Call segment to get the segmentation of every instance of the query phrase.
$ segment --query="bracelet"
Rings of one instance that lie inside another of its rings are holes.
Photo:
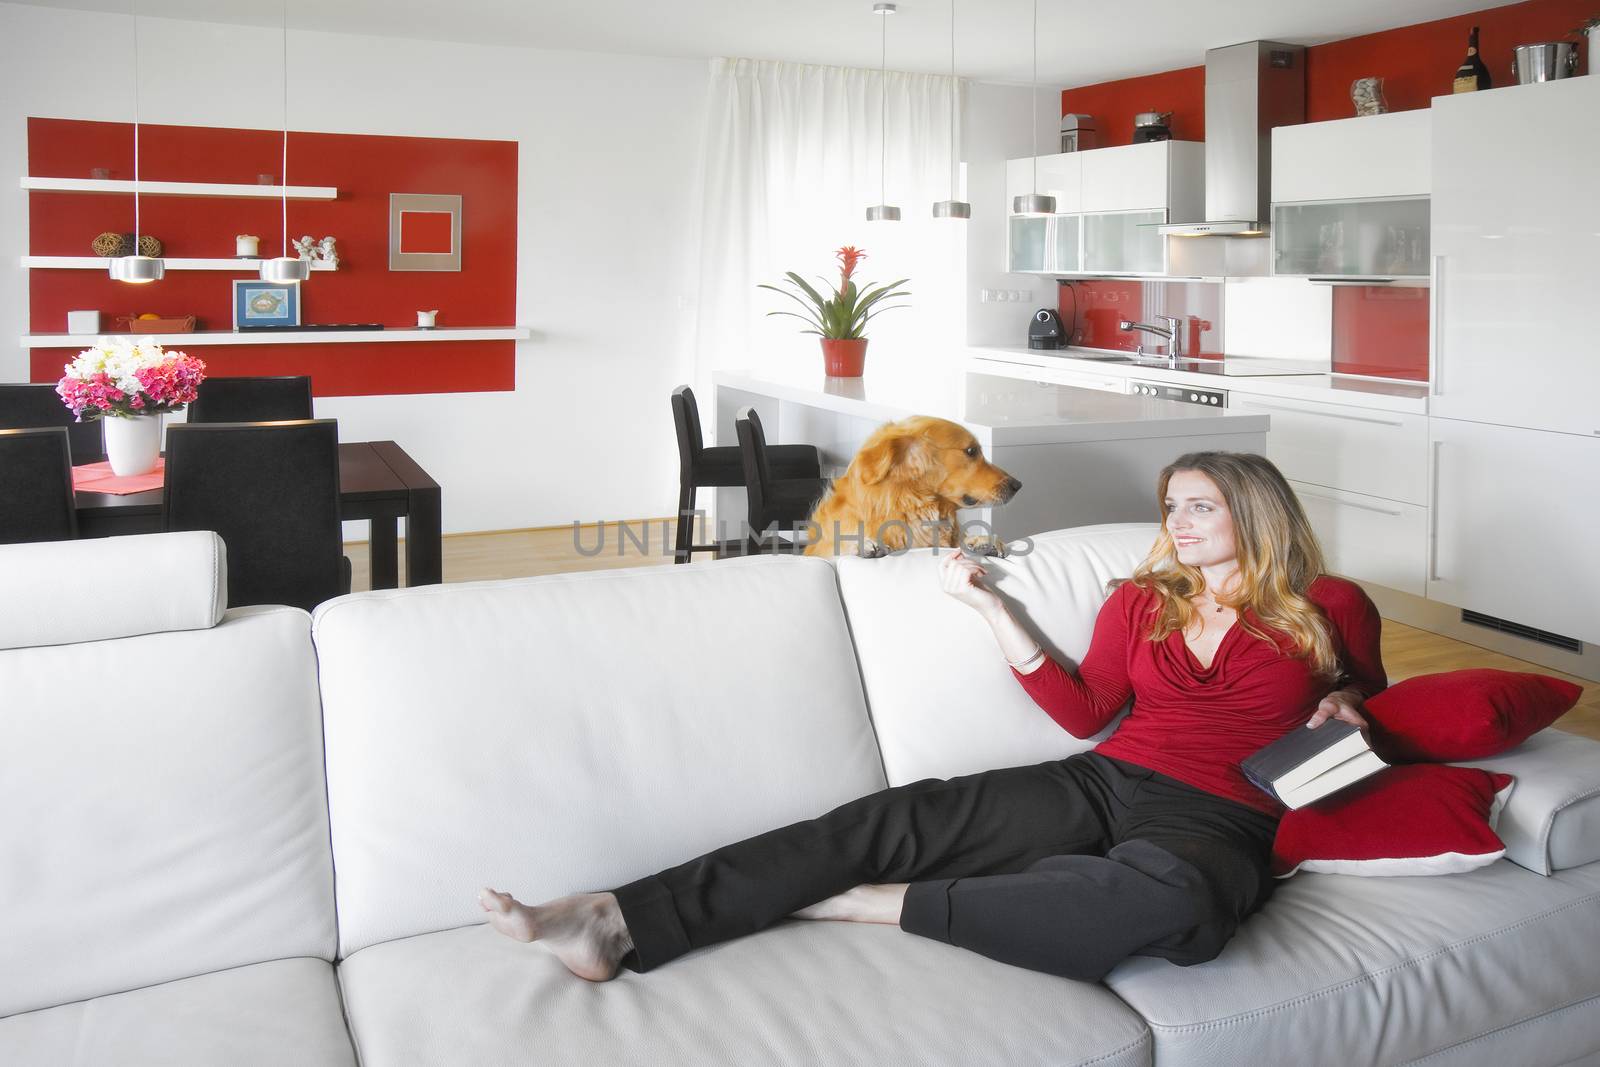
[[[1018,662],[1013,662],[1007,659],[1008,665],[1014,669],[1021,670],[1032,665],[1044,657],[1046,653],[1041,646],[1036,648],[1034,653],[1022,661]]]

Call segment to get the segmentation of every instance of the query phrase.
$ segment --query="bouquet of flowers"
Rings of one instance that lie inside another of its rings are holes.
[[[841,263],[840,280],[837,288],[823,279],[822,289],[813,286],[794,272],[785,272],[790,289],[762,283],[759,287],[781,293],[801,305],[804,315],[789,311],[771,311],[768,316],[781,315],[802,319],[812,328],[801,332],[819,334],[824,340],[862,339],[867,323],[876,315],[905,305],[879,305],[880,301],[896,297],[908,296],[910,292],[898,289],[910,279],[902,279],[883,285],[858,289],[853,277],[858,261],[866,257],[865,251],[846,245],[834,253]]]
[[[69,364],[55,390],[80,423],[107,417],[127,418],[176,411],[196,398],[197,386],[204,379],[205,362],[179,351],[165,351],[155,343],[140,343],[118,338],[84,350]]]

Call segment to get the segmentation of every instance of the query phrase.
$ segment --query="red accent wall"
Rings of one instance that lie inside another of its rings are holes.
[[[1518,44],[1561,39],[1591,15],[1600,14],[1597,0],[1529,0],[1518,3],[1312,46],[1307,49],[1307,122],[1350,117],[1355,113],[1348,94],[1351,83],[1359,77],[1382,76],[1389,110],[1400,111],[1428,107],[1432,97],[1450,93],[1455,69],[1464,56],[1471,26],[1480,26],[1480,50],[1496,87],[1511,84],[1511,49]],[[1204,140],[1204,65],[1063,90],[1062,113],[1087,113],[1097,118],[1098,147],[1131,144],[1134,113],[1149,110],[1173,112],[1173,137],[1188,140]]]
[[[289,132],[289,183],[338,188],[335,201],[289,201],[288,236],[336,236],[341,260],[338,271],[313,273],[301,287],[303,323],[379,322],[390,328],[415,327],[415,311],[439,308],[439,326],[509,326],[515,319],[517,224],[517,142],[500,141]],[[316,396],[513,390],[515,341],[453,342],[194,346],[189,352],[207,361],[209,375],[311,374]],[[127,330],[113,318],[149,312],[168,317],[197,315],[201,331],[232,329],[232,280],[251,276],[214,271],[169,271],[161,282],[132,287],[91,270],[36,269],[29,272],[30,332],[64,332],[67,310],[98,309],[108,332]],[[258,174],[277,182],[282,150],[280,131],[143,125],[139,136],[142,179],[256,184]],[[160,239],[169,258],[231,258],[236,234],[256,234],[264,256],[280,255],[283,237],[280,202],[275,200],[146,196],[140,200],[141,229]],[[390,272],[387,265],[388,205],[390,192],[461,194],[463,198],[461,272]],[[89,178],[93,168],[107,168],[114,179],[133,177],[132,128],[129,124],[30,117],[28,124],[29,175]],[[88,257],[93,238],[102,231],[132,232],[134,220],[130,195],[29,192],[30,255]],[[32,350],[33,381],[55,381],[79,347]]]

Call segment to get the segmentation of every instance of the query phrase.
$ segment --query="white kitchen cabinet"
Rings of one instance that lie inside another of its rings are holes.
[[[1424,108],[1409,111],[1279,127],[1272,130],[1272,163],[1271,200],[1275,203],[1427,196],[1432,192],[1431,109]]]
[[[1600,567],[1595,563],[1596,531],[1600,529],[1600,438],[1430,417],[1431,473],[1431,514],[1427,598],[1586,641],[1600,643]]]
[[[1169,213],[1171,221],[1200,221],[1204,213],[1204,143],[1188,141],[1163,141],[1081,151],[1081,211],[1088,213],[1157,210]]]
[[[1600,285],[1600,77],[1589,76],[1438,98],[1433,104],[1432,201],[1434,326],[1429,413],[1442,417],[1600,436],[1600,359],[1594,326]]]
[[[1200,219],[1204,204],[1204,145],[1197,142],[1170,141],[1053,155],[1007,161],[1008,236],[1006,270],[1013,272],[1060,274],[1163,275],[1167,269],[1167,239],[1156,231],[1161,223]],[[1056,214],[1043,218],[1009,215],[1013,198],[1036,190],[1056,198]]]
[[[1083,214],[1082,219],[1083,235],[1082,270],[1088,273],[1160,275],[1167,270],[1167,239],[1159,233],[1158,227],[1166,221],[1163,210]]]
[[[1267,454],[1287,478],[1347,492],[1423,506],[1427,504],[1428,429],[1426,416],[1274,396],[1249,395],[1232,389],[1229,396],[1229,409],[1271,415]]]
[[[1420,597],[1424,595],[1428,522],[1428,509],[1417,505],[1291,480],[1291,484],[1325,553],[1329,569],[1335,574],[1371,582]],[[1278,430],[1276,417],[1268,436],[1269,455]]]

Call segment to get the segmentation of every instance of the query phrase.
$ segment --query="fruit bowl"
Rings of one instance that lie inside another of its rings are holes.
[[[194,332],[197,322],[196,316],[191,315],[176,318],[121,316],[117,321],[127,324],[131,333],[139,334],[187,333]]]

